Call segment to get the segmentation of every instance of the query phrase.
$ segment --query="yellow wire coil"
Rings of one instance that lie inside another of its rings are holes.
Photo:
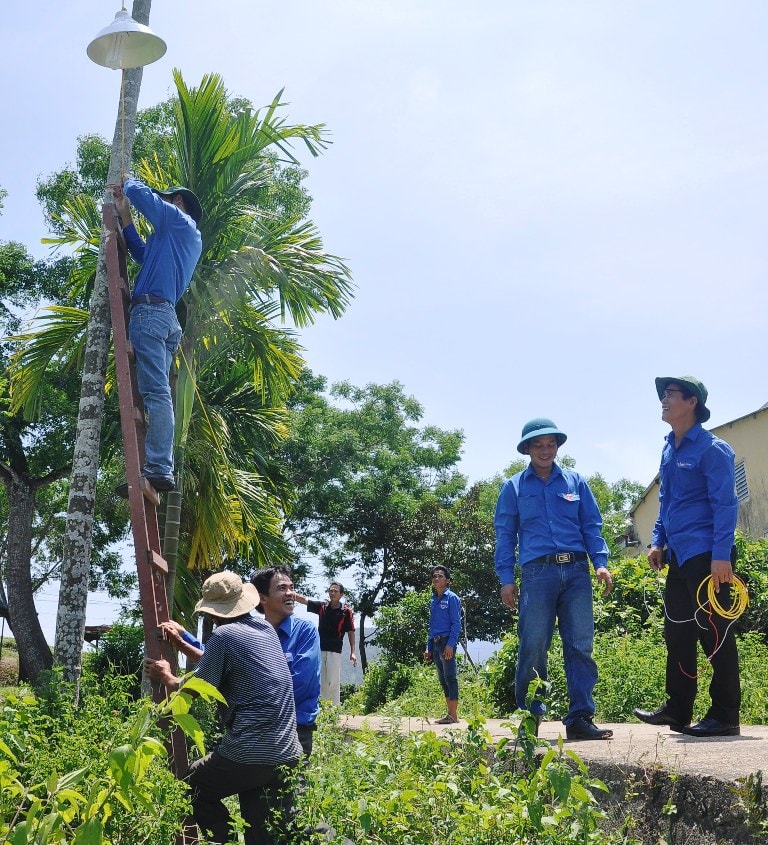
[[[726,609],[719,604],[711,574],[700,583],[697,593],[697,600],[699,609],[707,613],[706,607],[701,603],[699,595],[703,586],[707,583],[707,597],[711,610],[726,620],[734,620],[739,618],[749,605],[749,596],[746,584],[738,575],[734,575],[731,584],[734,594],[730,608]]]

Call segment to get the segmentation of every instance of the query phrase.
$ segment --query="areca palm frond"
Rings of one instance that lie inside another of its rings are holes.
[[[286,410],[266,404],[253,378],[252,362],[223,348],[206,346],[199,350],[198,364],[200,368],[196,383],[197,397],[191,416],[185,450],[184,497],[180,558],[189,569],[211,569],[227,558],[255,556],[262,561],[267,554],[286,554],[280,531],[282,510],[290,494],[287,482],[274,465],[274,455],[287,434]]]
[[[51,306],[47,312],[35,318],[35,324],[42,327],[38,330],[24,333],[8,338],[20,344],[10,363],[11,380],[12,412],[22,410],[26,419],[38,417],[45,392],[44,387],[50,366],[56,360],[58,369],[66,371],[79,370],[82,366],[89,315],[85,310],[62,306]]]
[[[42,243],[58,247],[72,247],[75,261],[69,276],[69,289],[65,292],[64,300],[69,303],[83,303],[89,301],[96,270],[99,252],[102,224],[100,211],[93,197],[85,194],[74,196],[64,203],[60,212],[52,215],[60,227],[58,235],[42,239]]]
[[[340,317],[349,302],[352,286],[349,271],[340,258],[324,253],[320,236],[312,223],[295,219],[280,222],[258,209],[258,190],[273,178],[266,149],[275,147],[296,162],[289,145],[292,140],[302,139],[314,156],[326,145],[324,126],[290,125],[276,115],[282,105],[280,92],[263,112],[244,109],[232,116],[224,84],[218,75],[205,76],[198,89],[187,87],[178,71],[173,72],[178,92],[172,156],[168,156],[168,170],[161,167],[158,160],[141,162],[139,173],[151,184],[186,184],[200,197],[205,212],[200,226],[205,252],[188,296],[202,300],[213,276],[228,273],[246,283],[246,289],[262,303],[277,291],[283,318],[287,309],[297,326],[307,325],[321,310]]]
[[[311,221],[294,219],[286,221],[265,220],[257,227],[257,244],[245,249],[245,254],[259,259],[254,262],[254,268],[263,271],[251,274],[251,293],[260,301],[265,297],[265,289],[274,288],[281,306],[281,318],[285,319],[287,309],[295,326],[302,327],[311,324],[318,313],[327,313],[336,318],[342,315],[350,301],[353,288],[350,272],[341,259],[325,252],[318,230]],[[268,295],[274,295],[270,289]]]

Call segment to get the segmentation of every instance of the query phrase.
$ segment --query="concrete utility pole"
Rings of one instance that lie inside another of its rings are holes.
[[[99,465],[100,437],[104,404],[104,388],[111,329],[104,233],[102,235],[99,256],[90,309],[80,401],[66,522],[54,651],[54,664],[63,667],[64,679],[75,684],[77,699],[89,583],[90,560],[95,504],[96,481]],[[143,67],[125,69],[123,87],[113,139],[107,184],[121,182],[124,173],[130,171],[138,101],[143,73]],[[134,0],[131,17],[139,23],[148,25],[152,0]],[[112,201],[111,191],[105,189],[104,202]]]

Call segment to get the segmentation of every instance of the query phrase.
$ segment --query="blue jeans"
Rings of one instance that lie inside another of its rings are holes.
[[[592,657],[594,635],[593,592],[590,566],[587,560],[564,564],[527,564],[522,567],[519,601],[519,648],[515,684],[515,690],[518,707],[525,708],[529,683],[535,678],[547,679],[547,654],[550,648],[556,619],[563,646],[565,671],[570,702],[569,709],[563,721],[566,726],[583,716],[592,717],[596,711],[592,694],[597,680],[597,667]],[[536,697],[529,708],[534,715],[542,717],[547,707]]]
[[[454,649],[454,656],[449,660],[443,656],[444,649],[447,645],[447,639],[443,639],[438,642],[432,642],[432,658],[437,671],[439,682],[445,696],[447,700],[458,700],[457,662]]]
[[[142,304],[132,305],[129,323],[129,337],[134,349],[138,389],[143,399],[148,423],[145,439],[145,462],[142,473],[146,475],[173,477],[174,412],[169,382],[169,374],[173,358],[181,340],[181,329],[177,319],[175,309],[170,303],[160,304]]]

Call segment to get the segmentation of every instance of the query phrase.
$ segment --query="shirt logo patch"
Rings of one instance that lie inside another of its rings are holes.
[[[580,496],[576,493],[567,492],[560,495],[564,498],[567,501],[580,501]]]
[[[695,466],[694,462],[690,460],[680,459],[677,462],[678,468],[685,469],[689,469]]]
[[[440,603],[441,610],[442,609],[447,609],[449,605],[447,600],[442,600]]]

